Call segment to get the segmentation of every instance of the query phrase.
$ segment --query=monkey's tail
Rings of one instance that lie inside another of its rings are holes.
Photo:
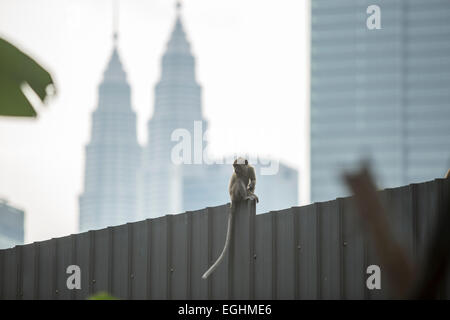
[[[221,262],[228,248],[231,235],[232,224],[232,220],[234,208],[233,203],[231,203],[230,206],[230,210],[228,218],[228,223],[226,239],[224,247],[220,255],[214,264],[204,273],[202,277],[203,279],[207,279],[209,276],[217,267]]]

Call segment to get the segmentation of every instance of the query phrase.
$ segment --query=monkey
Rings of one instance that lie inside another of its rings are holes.
[[[240,157],[234,160],[233,167],[234,170],[229,183],[230,207],[228,218],[228,224],[226,238],[224,247],[220,255],[214,264],[203,274],[202,278],[207,279],[210,274],[214,271],[221,262],[228,248],[231,236],[232,220],[234,214],[235,214],[237,202],[248,200],[255,200],[258,204],[259,198],[254,194],[256,183],[256,177],[254,168],[250,165],[246,159]]]
[[[449,169],[446,174],[444,178],[450,178],[450,169]]]

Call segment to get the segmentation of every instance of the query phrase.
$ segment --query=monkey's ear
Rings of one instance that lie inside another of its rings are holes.
[[[248,160],[246,159],[245,161],[245,165],[248,165]]]

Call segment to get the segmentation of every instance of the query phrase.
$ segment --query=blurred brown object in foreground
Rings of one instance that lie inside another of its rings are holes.
[[[446,174],[444,178],[450,178],[450,169],[449,169]]]
[[[405,252],[395,240],[390,229],[386,213],[377,194],[376,187],[366,166],[363,166],[362,169],[354,174],[345,174],[344,178],[353,193],[357,210],[361,216],[365,227],[373,238],[376,251],[381,261],[383,268],[386,272],[390,284],[397,298],[403,298],[407,297],[412,287],[414,280],[414,275],[413,268]]]
[[[405,252],[394,239],[389,226],[386,212],[378,197],[375,185],[365,164],[360,171],[354,174],[345,174],[344,178],[354,195],[357,210],[362,218],[365,226],[373,238],[377,253],[386,272],[392,287],[399,298],[423,299],[434,299],[438,297],[440,285],[445,278],[450,264],[450,199],[449,182],[443,179],[444,191],[436,195],[440,203],[431,240],[426,251],[423,265],[415,268],[407,257]],[[450,170],[446,173],[446,178],[450,178]],[[421,272],[415,275],[416,270]]]

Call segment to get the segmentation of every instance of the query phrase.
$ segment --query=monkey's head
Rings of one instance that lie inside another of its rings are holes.
[[[241,157],[238,158],[234,160],[233,166],[235,173],[239,176],[245,174],[247,170],[248,164],[248,160]]]

